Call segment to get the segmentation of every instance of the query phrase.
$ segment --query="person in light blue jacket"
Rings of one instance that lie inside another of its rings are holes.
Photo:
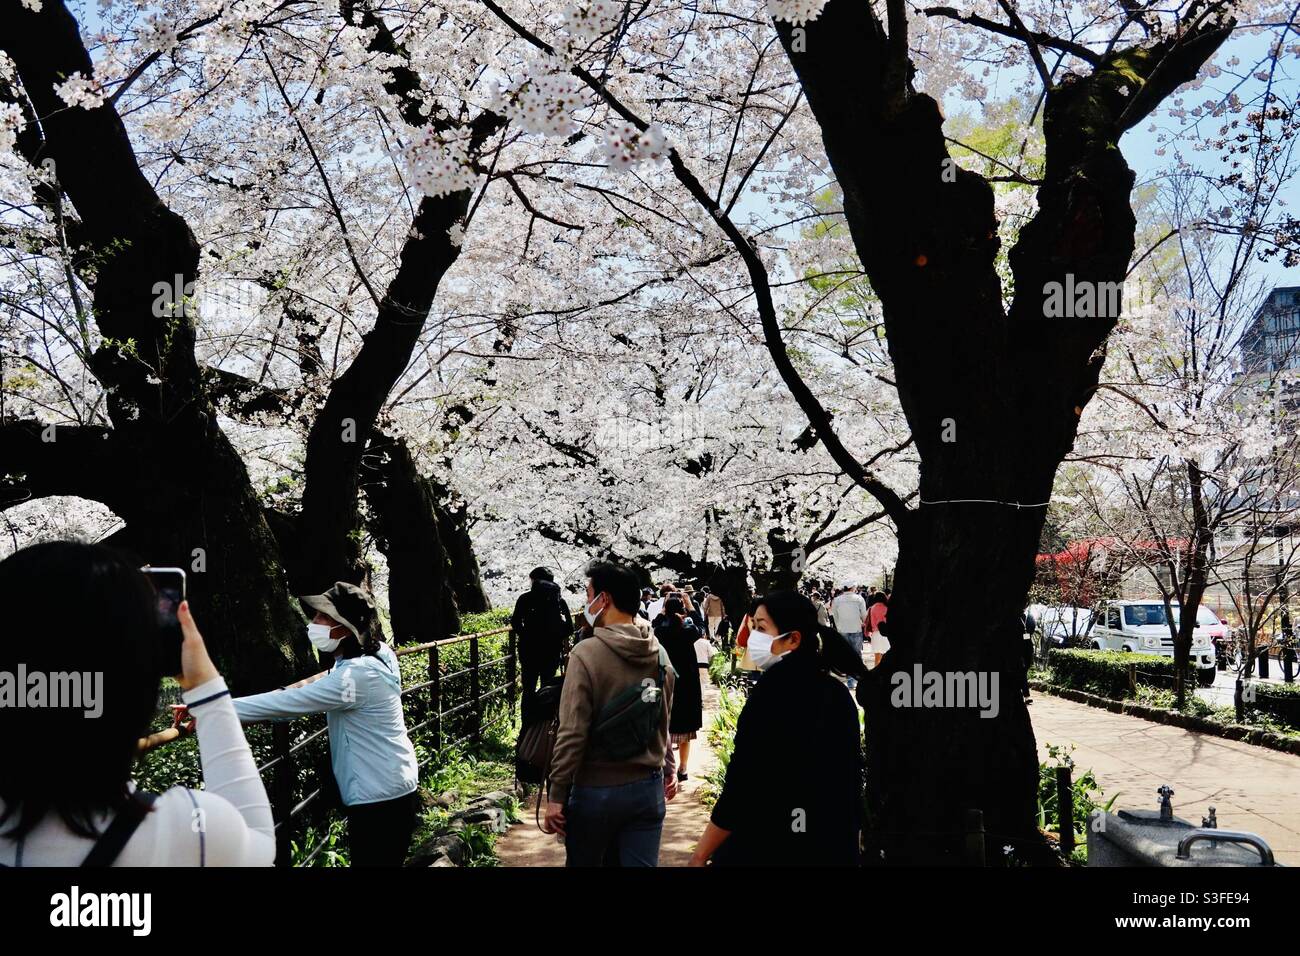
[[[348,822],[352,866],[401,866],[405,860],[418,809],[416,756],[405,726],[401,697],[401,680],[397,656],[385,642],[372,597],[362,587],[339,581],[325,594],[300,597],[301,602],[315,612],[307,634],[315,648],[335,655],[330,670],[284,689],[235,699],[234,708],[241,722],[289,719],[315,713],[326,713],[332,767]]]

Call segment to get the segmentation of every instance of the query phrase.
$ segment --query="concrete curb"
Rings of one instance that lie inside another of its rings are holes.
[[[1240,724],[1225,724],[1163,708],[1157,708],[1134,702],[1117,700],[1032,679],[1029,686],[1035,691],[1094,707],[1221,738],[1243,742],[1281,752],[1300,756],[1300,739],[1286,737]]]

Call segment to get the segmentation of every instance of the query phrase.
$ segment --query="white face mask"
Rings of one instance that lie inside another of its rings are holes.
[[[758,631],[750,630],[747,646],[750,656],[756,666],[761,670],[767,670],[782,658],[788,654],[788,650],[779,654],[773,654],[771,649],[774,642],[787,636],[787,634],[773,635]]]
[[[333,652],[340,645],[340,639],[330,638],[333,628],[328,625],[313,623],[308,624],[307,635],[310,642],[318,649],[325,652]]]
[[[588,604],[584,610],[584,616],[588,624],[594,628],[600,612],[593,613],[590,606],[599,600],[599,595]]]

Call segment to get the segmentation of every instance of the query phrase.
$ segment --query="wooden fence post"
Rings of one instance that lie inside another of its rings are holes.
[[[442,747],[440,676],[440,662],[439,645],[435,643],[428,649],[428,679],[430,683],[430,702],[434,744],[434,751],[440,751]]]
[[[508,698],[512,715],[516,711],[518,696],[517,676],[518,672],[517,663],[517,637],[513,627],[509,627],[508,634],[507,679],[509,686]]]
[[[274,756],[277,760],[273,784],[275,817],[278,825],[275,832],[276,840],[276,850],[275,865],[285,867],[292,866],[290,840],[291,821],[288,815],[293,807],[293,777],[290,750],[290,726],[288,722],[275,722],[272,726]]]
[[[1070,767],[1060,765],[1056,770],[1060,848],[1063,855],[1067,860],[1072,854],[1075,846],[1073,793]]]
[[[1137,675],[1136,664],[1131,663],[1127,665],[1129,686],[1131,694],[1135,697],[1137,696]]]
[[[478,635],[470,637],[470,691],[472,702],[472,733],[473,741],[476,746],[480,743],[482,704],[480,695],[481,691],[481,684],[479,668],[480,660],[480,651]]]

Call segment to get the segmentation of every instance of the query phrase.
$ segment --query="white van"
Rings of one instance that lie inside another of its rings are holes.
[[[1092,628],[1090,644],[1094,649],[1123,651],[1169,657],[1173,657],[1174,646],[1163,602],[1156,600],[1110,601],[1104,603]],[[1193,633],[1190,661],[1203,687],[1213,683],[1215,670],[1215,656],[1212,638],[1212,629],[1222,624],[1209,608],[1202,606],[1198,608],[1197,625]],[[1177,624],[1179,608],[1174,605],[1171,609]]]

